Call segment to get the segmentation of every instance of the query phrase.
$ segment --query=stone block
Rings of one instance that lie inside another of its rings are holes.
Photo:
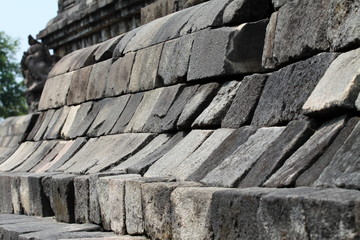
[[[272,3],[275,9],[278,9],[287,3],[291,1],[289,0],[272,0]]]
[[[148,177],[157,177],[161,176],[163,177],[167,177],[171,174],[172,170],[178,166],[200,146],[213,132],[212,130],[193,130],[183,139],[177,144],[173,148],[154,163],[143,176]]]
[[[187,135],[183,132],[179,132],[173,136],[167,141],[161,145],[162,142],[166,140],[169,136],[166,134],[162,134],[157,137],[147,145],[139,151],[139,152],[128,159],[121,163],[116,167],[112,169],[113,171],[124,170],[129,173],[133,173],[144,174],[153,163],[163,156],[175,146],[179,142]]]
[[[188,35],[180,38],[165,42],[162,52],[159,65],[158,73],[159,81],[165,86],[187,81],[186,80],[186,77],[193,43],[194,37],[193,35]]]
[[[112,38],[100,44],[100,45],[94,54],[95,60],[97,62],[104,61],[108,59],[112,58],[113,52],[116,46],[121,39],[122,39],[123,35],[121,35]]]
[[[255,164],[240,182],[241,183],[237,186],[241,188],[252,187],[260,187],[274,172],[278,170],[289,157],[311,137],[315,130],[314,129],[313,123],[307,120],[300,120],[298,121],[293,121],[288,124],[285,129],[277,139],[268,148],[261,156]]]
[[[231,81],[229,82],[225,82],[220,89],[209,105],[195,120],[192,125],[192,128],[208,128],[219,127],[221,124],[222,119],[223,119],[235,96],[239,87],[240,87],[241,83],[237,81]]]
[[[246,142],[241,145],[228,157],[224,160],[215,168],[204,177],[201,182],[207,185],[214,186],[230,187],[234,187],[238,185],[240,181],[246,174],[255,164],[263,153],[267,150],[271,143],[277,139],[284,130],[284,127],[274,127],[270,128],[261,128],[257,130],[255,134],[251,135]]]
[[[293,186],[296,180],[302,172],[303,172],[316,161],[323,154],[339,132],[344,126],[346,122],[346,117],[342,116],[325,123],[294,153],[288,158],[285,162],[264,184],[265,187],[286,187]]]
[[[176,11],[176,7],[177,1],[175,0],[165,1],[167,0],[160,0],[152,3],[142,8],[141,9],[141,25],[145,24],[172,13]]]
[[[69,112],[66,119],[64,124],[61,130],[60,136],[61,134],[61,138],[65,139],[69,139],[69,133],[73,124],[75,123],[75,119],[76,115],[79,110],[81,106],[85,105],[89,105],[89,103],[84,103],[85,104],[80,105],[73,106],[69,107]],[[91,107],[91,102],[90,105]]]
[[[98,105],[95,110],[95,106],[96,105],[91,102],[86,102],[79,105],[70,107],[69,113],[61,132],[61,134],[62,138],[67,139],[72,139],[76,137],[77,137],[77,133],[85,120],[91,112],[95,112],[95,114],[98,107]],[[88,126],[88,124],[90,123],[86,122]],[[97,105],[100,104],[99,102]]]
[[[194,121],[201,113],[211,102],[220,88],[220,86],[218,83],[214,82],[215,83],[209,83],[200,85],[191,99],[189,99],[180,115],[177,122],[177,128],[180,129],[187,129],[191,128],[191,125]]]
[[[125,49],[134,36],[145,26],[140,26],[126,33],[119,42],[116,46],[113,52],[113,58],[116,59],[120,58],[120,57],[124,56],[125,52]]]
[[[60,137],[61,130],[67,118],[70,108],[67,106],[65,106],[61,108],[56,110],[51,120],[48,125],[48,127],[44,135],[44,139],[50,140],[51,139],[59,139]]]
[[[100,136],[108,133],[113,127],[116,122],[123,111],[130,97],[130,95],[125,95],[115,98],[111,98],[106,104],[102,106],[99,112],[91,125],[87,131],[87,136],[93,137],[96,136]]]
[[[12,203],[11,184],[11,177],[12,177],[10,173],[1,173],[0,176],[0,196],[1,194],[0,203],[0,213],[4,214],[5,213],[10,214],[14,213],[14,211]]]
[[[92,67],[87,86],[86,95],[86,100],[100,99],[104,96],[105,92],[107,79],[112,61],[112,59],[110,59],[105,61],[94,64]]]
[[[258,104],[255,111],[251,124],[259,126],[273,126],[282,124],[299,118],[302,112],[302,107],[318,83],[333,60],[336,58],[337,54],[333,53],[322,53],[309,59],[295,63],[283,68],[278,71],[271,74],[267,80]],[[307,82],[303,80],[307,78]]]
[[[269,75],[254,74],[246,77],[242,80],[234,98],[226,114],[221,123],[221,127],[226,128],[238,128],[245,125],[250,123],[256,107],[262,92],[262,90]]]
[[[33,138],[34,139],[29,139],[32,140],[38,141],[43,139],[43,135],[44,135],[53,116],[55,112],[56,111],[52,109],[45,112],[45,115],[41,122],[41,126],[38,128],[36,133]]]
[[[262,66],[267,69],[273,69],[277,68],[277,60],[274,56],[275,33],[276,32],[278,12],[274,12],[271,16],[268,25],[266,29],[265,41],[264,46],[262,60]]]
[[[89,176],[83,175],[85,176],[79,176],[74,178],[74,214],[75,222],[78,223],[84,223],[89,222],[89,214],[90,210],[89,207],[90,197],[89,180]]]
[[[38,105],[39,110],[45,110],[50,108],[54,108],[66,105],[67,102],[66,102],[69,89],[71,84],[73,73],[71,72],[72,73],[67,73],[59,76],[53,77],[49,76],[46,81],[39,103],[39,107]]]
[[[237,27],[233,27],[210,30],[204,30],[195,34],[195,38],[190,59],[189,68],[187,78],[188,81],[206,78],[237,74],[245,74],[264,71],[262,70],[261,63],[266,28],[268,21],[266,20],[256,22],[243,24]],[[248,40],[248,39],[252,39],[251,46]]]
[[[84,68],[77,70],[73,73],[72,78],[67,97],[67,105],[70,105],[79,104],[85,101],[86,99],[86,88],[87,90],[91,71],[92,71],[92,66],[89,66]]]
[[[131,73],[130,80],[128,87],[129,92],[137,92],[143,90],[150,90],[156,87],[160,87],[163,85],[158,80],[157,76],[158,68],[160,60],[163,47],[163,44],[160,44],[153,46],[137,51],[135,59]],[[145,72],[148,74],[143,74]]]
[[[170,183],[161,182],[159,183],[146,183],[141,186],[142,192],[142,201],[144,217],[146,235],[153,239],[172,239],[173,233],[172,225],[175,224],[173,221],[174,208],[171,200],[172,192],[179,187],[198,187],[201,185],[198,183],[185,182],[181,183]]]
[[[72,71],[87,67],[88,66],[93,65],[95,62],[95,58],[94,54],[100,45],[98,44],[87,47],[80,50],[77,55],[79,55],[73,60],[75,60],[71,65],[70,70],[68,71]]]
[[[33,140],[34,137],[41,126],[42,123],[45,117],[47,112],[41,112],[36,120],[35,124],[34,125],[26,138],[26,140],[31,140],[29,141]]]
[[[71,52],[63,57],[55,64],[51,70],[48,75],[48,79],[50,79],[56,76],[64,74],[68,72],[75,61],[78,57],[82,49]]]
[[[342,110],[355,109],[355,102],[358,96],[360,89],[360,84],[358,80],[360,77],[360,48],[347,52],[340,55],[333,61],[303,106],[303,110],[310,115],[322,115],[328,113],[337,113]]]
[[[116,122],[110,133],[113,134],[117,134],[125,131],[126,128],[133,116],[143,98],[144,94],[143,92],[138,92],[140,93],[131,94],[130,98],[125,108],[119,118]]]
[[[133,67],[134,62],[136,53],[132,52],[126,54],[112,63],[107,79],[106,85],[105,96],[109,97],[119,95],[128,92],[128,87],[130,80],[131,71]]]

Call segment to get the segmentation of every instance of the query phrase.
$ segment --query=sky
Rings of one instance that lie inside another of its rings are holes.
[[[57,15],[58,1],[56,0],[0,0],[0,31],[4,31],[8,35],[12,37],[20,40],[20,45],[16,57],[17,61],[20,62],[24,51],[26,51],[29,47],[27,38],[30,33],[35,39],[38,33],[46,27],[47,22],[53,18]]]

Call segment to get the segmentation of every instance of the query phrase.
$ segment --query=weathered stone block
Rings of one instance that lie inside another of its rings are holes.
[[[284,127],[274,127],[270,128],[262,128],[256,131],[256,133],[249,137],[247,141],[241,145],[228,157],[222,162],[214,169],[205,176],[201,181],[202,182],[208,185],[214,186],[231,187],[237,186],[239,182],[245,175],[254,165],[261,155],[265,152],[272,142],[276,140],[284,130]]]
[[[112,61],[112,59],[110,59],[105,61],[97,63],[92,66],[92,69],[89,78],[86,94],[86,100],[100,99],[104,96],[106,87],[106,84],[109,72]]]
[[[172,13],[176,11],[177,6],[177,0],[169,0],[171,1],[165,0],[160,0],[152,3],[142,8],[141,9],[141,24],[145,24]]]
[[[60,133],[63,126],[64,125],[68,115],[70,109],[68,106],[64,106],[56,111],[53,116],[51,120],[48,125],[48,127],[44,135],[44,139],[56,139],[60,138]]]
[[[36,133],[33,138],[34,139],[29,139],[32,140],[38,141],[43,139],[43,136],[46,131],[51,120],[55,112],[55,110],[49,110],[45,112],[45,115],[41,122],[41,126],[38,128]]]
[[[84,68],[77,70],[73,73],[72,78],[67,97],[67,105],[68,105],[78,104],[84,102],[86,99],[86,89],[88,88],[88,84],[92,67],[93,66],[89,66]]]
[[[11,174],[7,173],[1,173],[0,176],[0,192],[1,196],[0,201],[0,213],[8,213],[10,214],[14,212],[13,206],[12,203],[11,184]]]
[[[82,49],[78,50],[77,50],[70,53],[61,58],[54,66],[51,70],[48,75],[48,79],[52,78],[59,75],[67,73],[70,69],[71,67],[74,63],[76,59],[79,55],[82,50]]]
[[[283,68],[280,70],[271,74],[267,80],[252,120],[252,125],[263,126],[269,126],[280,125],[300,117],[303,104],[304,104],[332,61],[336,58],[337,54],[331,53],[323,53],[304,61],[298,62]],[[303,80],[307,78],[307,82]]]
[[[73,106],[69,107],[69,112],[66,119],[64,124],[61,130],[61,138],[65,139],[69,139],[69,133],[73,124],[75,123],[75,118],[77,114],[77,113],[82,105],[76,105],[78,106]],[[85,105],[89,105],[89,103],[85,103]],[[90,105],[91,107],[91,102]]]
[[[89,222],[89,204],[90,200],[89,199],[90,195],[89,184],[89,177],[87,176],[80,176],[74,178],[74,214],[75,222],[78,223],[84,223]]]
[[[31,140],[29,141],[33,140],[34,137],[41,126],[42,123],[45,117],[47,112],[41,112],[36,120],[36,121],[33,127],[30,132],[26,138],[26,140]],[[5,135],[7,135],[6,133]]]
[[[93,65],[95,62],[95,58],[94,54],[100,45],[98,44],[87,47],[80,50],[75,58],[73,63],[72,63],[69,71],[72,71],[87,67],[88,66]]]
[[[358,96],[360,89],[360,81],[358,80],[360,77],[360,47],[358,49],[339,55],[331,64],[303,106],[303,110],[308,114],[324,114],[338,111],[344,109],[355,109],[355,102]]]
[[[114,50],[119,41],[122,39],[123,35],[121,35],[112,38],[100,44],[100,45],[94,54],[95,60],[97,62],[103,61],[111,58]]]
[[[235,28],[223,28],[211,30],[204,30],[195,34],[195,38],[191,55],[187,79],[188,81],[212,77],[236,74],[241,74],[259,72],[263,71],[261,64],[266,27],[268,22],[267,19],[259,22],[243,24]],[[250,47],[248,39],[252,39]]]
[[[120,58],[120,57],[124,56],[125,52],[125,49],[134,36],[145,26],[141,26],[139,27],[134,29],[130,31],[125,34],[116,46],[113,53],[113,58],[116,59]]]
[[[267,69],[275,69],[277,66],[277,60],[274,56],[274,51],[275,37],[277,22],[278,12],[274,12],[271,16],[268,24],[266,30],[265,40],[263,52],[262,61],[262,66]]]
[[[281,7],[287,3],[291,1],[289,0],[272,0],[272,3],[275,9],[277,9]]]

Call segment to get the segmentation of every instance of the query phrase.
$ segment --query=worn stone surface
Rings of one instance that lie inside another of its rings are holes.
[[[94,54],[95,60],[96,61],[98,62],[106,60],[111,58],[114,50],[119,41],[122,39],[123,35],[121,35],[112,38],[100,44],[100,45]]]
[[[282,124],[298,118],[301,113],[302,107],[319,81],[324,74],[326,70],[337,55],[333,53],[323,53],[304,61],[298,62],[283,68],[280,70],[271,74],[267,80],[252,120],[252,124],[260,126],[272,126]],[[307,82],[303,80],[307,78]]]
[[[79,176],[74,178],[74,214],[75,222],[78,223],[84,223],[89,222],[89,210],[90,212],[89,205],[89,199],[90,195],[89,191],[89,177],[87,176]]]
[[[255,164],[241,181],[238,187],[244,188],[249,187],[260,187],[276,170],[280,168],[287,158],[288,158],[300,147],[307,141],[314,132],[314,130],[311,122],[307,120],[301,120],[299,121],[293,121],[288,124],[285,129],[279,137],[269,147],[261,156]]]
[[[257,130],[256,133],[249,137],[247,141],[241,145],[228,157],[202,179],[201,182],[211,186],[233,187],[237,186],[240,181],[253,166],[260,157],[267,149],[273,141],[275,141],[284,130],[284,127],[273,127],[271,128],[262,128]]]
[[[331,64],[303,106],[304,111],[309,114],[322,114],[332,112],[337,112],[342,109],[355,109],[355,102],[358,96],[360,89],[360,81],[358,80],[360,77],[360,47],[358,49],[341,54]]]
[[[197,187],[201,184],[189,182],[187,183],[146,183],[141,186],[142,192],[142,202],[144,215],[145,225],[145,233],[153,239],[171,239],[173,235],[172,232],[173,231],[172,227],[174,223],[173,220],[174,209],[171,200],[171,195],[174,190],[179,187]]]
[[[155,162],[147,171],[144,176],[147,177],[155,177],[162,176],[167,177],[171,174],[172,170],[178,166],[204,142],[213,132],[212,130],[193,130],[182,140],[176,145],[168,152]]]
[[[196,118],[192,125],[193,128],[216,127],[220,127],[221,122],[230,106],[236,94],[239,87],[240,87],[241,83],[237,81],[231,81],[223,84],[217,94],[206,109]]]
[[[266,30],[265,40],[262,58],[262,66],[267,69],[275,69],[277,66],[277,60],[274,56],[274,50],[276,27],[277,22],[278,12],[274,12],[271,16],[268,24]],[[289,0],[285,0],[283,1],[287,1]]]
[[[59,139],[60,137],[61,130],[67,118],[70,108],[66,106],[65,106],[57,110],[56,111],[48,125],[48,127],[44,135],[44,139]]]
[[[125,52],[124,51],[128,44],[132,39],[143,27],[144,26],[140,26],[140,27],[134,29],[126,33],[119,42],[116,46],[113,52],[113,58],[116,59],[120,58],[120,57],[124,56]]]
[[[179,84],[172,86],[168,87],[164,87],[153,108],[151,112],[142,129],[145,132],[161,132],[162,130],[161,125],[162,119],[166,117],[168,112],[176,98],[178,97],[184,88],[184,85],[180,84]]]
[[[105,92],[107,79],[109,74],[110,67],[112,62],[112,59],[110,59],[105,61],[97,63],[92,66],[92,69],[89,78],[86,94],[86,100],[100,99],[104,96]]]
[[[79,104],[80,103],[84,102],[86,99],[86,93],[87,95],[86,88],[87,90],[91,71],[92,71],[92,66],[89,66],[84,68],[77,70],[73,73],[72,78],[67,97],[67,105]]]
[[[180,129],[188,129],[192,126],[191,125],[193,122],[210,103],[215,96],[218,91],[221,85],[215,82],[211,83],[200,85],[191,99],[189,99],[184,108],[178,119],[177,124],[177,128]]]
[[[113,62],[110,68],[109,75],[108,73],[106,85],[105,96],[109,97],[121,94],[128,92],[128,84],[129,86],[131,72],[135,58],[135,53],[131,52]]]
[[[135,92],[143,90],[150,90],[163,85],[158,81],[157,77],[157,73],[160,59],[163,46],[163,44],[158,44],[160,45],[153,46],[137,51],[135,59],[131,73],[130,80],[128,87],[129,92]],[[146,72],[146,74],[142,73]]]
[[[69,133],[71,129],[73,123],[74,125],[75,121],[75,118],[77,113],[82,105],[75,105],[77,106],[73,106],[69,107],[69,111],[67,117],[63,126],[60,133],[61,137],[61,138],[65,139],[69,139]],[[89,103],[84,103],[87,105],[89,105]],[[91,102],[90,105],[91,107]]]
[[[176,5],[178,4],[176,0],[172,0],[168,1],[164,0],[160,0],[142,8],[141,11],[141,23],[144,24],[148,23],[159,18],[167,15],[176,11],[177,6]]]
[[[2,197],[0,199],[0,213],[13,213],[14,211],[12,203],[11,184],[11,174],[5,173],[1,173],[0,176],[0,193]]]
[[[33,140],[34,137],[41,126],[42,123],[45,117],[47,112],[41,112],[36,120],[35,124],[34,125],[26,138],[26,140],[30,141]]]
[[[70,69],[76,58],[78,58],[79,55],[82,50],[81,48],[80,50],[76,50],[66,55],[59,60],[54,66],[49,73],[48,76],[49,79],[54,77],[60,75],[67,73]]]
[[[264,184],[265,187],[286,187],[293,186],[298,176],[303,172],[316,161],[323,154],[334,139],[340,130],[342,129],[346,122],[346,117],[343,116],[332,120],[323,124],[310,138],[310,139],[303,144],[299,149],[286,160],[282,167],[277,170]]]
[[[77,69],[85,68],[88,66],[93,65],[95,62],[95,58],[94,54],[100,45],[98,44],[94,45],[92,45],[92,46],[81,49],[81,50],[76,58],[72,64],[71,63],[70,71],[79,70]]]
[[[46,130],[47,129],[50,122],[55,112],[56,111],[52,109],[45,112],[45,115],[41,122],[41,126],[38,128],[36,133],[33,138],[28,140],[33,140],[38,141],[42,139],[43,139],[43,135],[45,134]]]
[[[287,3],[291,1],[289,0],[272,0],[272,3],[274,7],[275,8],[277,9],[281,7]]]
[[[143,98],[144,94],[143,92],[140,92],[135,94],[131,94],[130,98],[125,108],[119,118],[116,122],[110,133],[113,134],[124,132],[126,128],[133,116]]]
[[[240,83],[240,85],[232,102],[226,114],[221,123],[221,127],[226,128],[237,128],[245,125],[250,123],[261,94],[263,88],[268,77],[268,75],[255,74],[250,76],[245,77]]]
[[[159,65],[158,74],[161,83],[165,85],[169,85],[187,81],[186,80],[186,76],[188,68],[192,47],[194,36],[192,35],[188,35],[171,41],[167,41],[164,45]]]
[[[195,38],[192,53],[190,59],[187,81],[200,79],[235,74],[241,74],[259,72],[263,71],[261,66],[262,50],[263,49],[267,19],[259,22],[243,24],[237,27],[216,29],[212,30],[204,30],[195,34]],[[252,39],[251,46],[249,46],[248,39]]]

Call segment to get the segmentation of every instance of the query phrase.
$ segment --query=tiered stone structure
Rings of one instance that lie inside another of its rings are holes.
[[[4,239],[50,239],[89,238],[90,234],[102,239],[112,238],[125,239],[358,239],[360,235],[360,173],[358,168],[360,156],[360,96],[360,58],[359,3],[355,1],[330,0],[317,2],[309,0],[279,1],[255,0],[212,0],[157,19],[108,41],[72,52],[61,59],[50,72],[39,106],[40,114],[30,133],[15,152],[0,164],[0,213],[0,236]],[[35,219],[14,214],[41,216],[54,216],[58,222],[47,218]]]

